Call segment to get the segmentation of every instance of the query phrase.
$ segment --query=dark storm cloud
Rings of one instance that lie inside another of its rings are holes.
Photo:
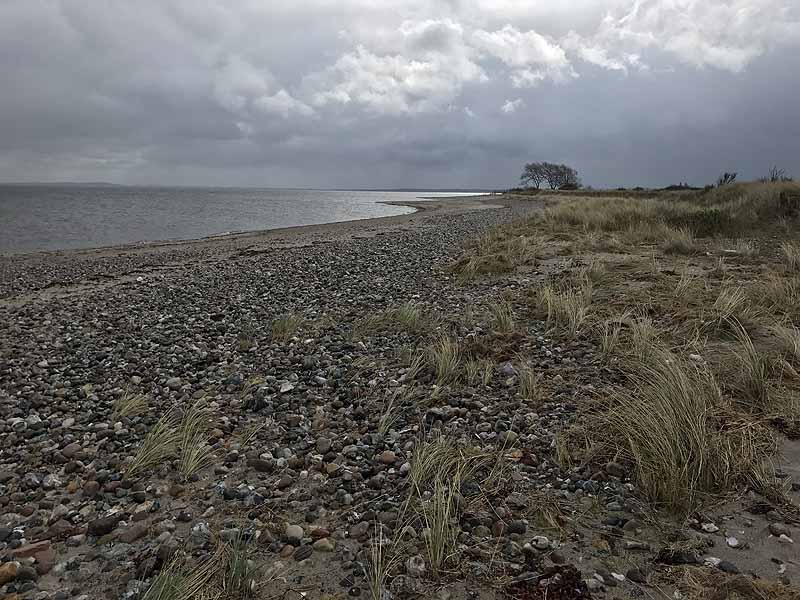
[[[239,1],[6,0],[0,7],[0,180],[108,180],[137,183],[321,186],[465,186],[502,187],[514,183],[524,160],[545,159],[573,163],[592,185],[705,183],[725,169],[756,177],[775,162],[800,176],[800,127],[795,106],[800,93],[800,14],[790,0],[578,0],[532,3],[520,0],[426,1],[312,0],[304,3]]]

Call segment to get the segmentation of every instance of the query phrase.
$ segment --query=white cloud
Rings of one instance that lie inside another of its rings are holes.
[[[507,114],[511,114],[515,112],[524,106],[524,101],[518,97],[517,99],[511,100],[509,99],[505,101],[501,108],[502,112]]]
[[[487,77],[482,67],[475,61],[474,52],[465,43],[461,26],[451,21],[427,20],[421,22],[405,21],[400,25],[393,52],[381,53],[362,44],[342,56],[328,69],[309,78],[312,87],[317,89],[313,97],[314,104],[318,106],[355,103],[366,107],[375,112],[395,114],[424,112],[443,109],[456,98],[466,83],[486,81]],[[386,39],[378,45],[385,46]]]
[[[539,65],[557,70],[567,67],[569,63],[563,50],[543,36],[534,31],[521,32],[509,24],[500,30],[489,32],[481,30],[476,31],[474,35],[477,42],[477,47],[487,53],[498,58],[510,67],[523,68],[533,65]]]
[[[583,60],[608,69],[623,70],[627,64],[639,64],[641,49],[654,49],[666,52],[682,62],[699,68],[712,67],[736,73],[743,71],[754,59],[779,46],[800,45],[800,15],[798,8],[785,0],[637,0],[633,5],[610,3],[608,14],[594,29],[581,35],[571,31],[565,39],[566,46],[575,52]]]
[[[564,50],[556,43],[535,31],[520,31],[509,24],[499,30],[491,31],[477,30],[473,35],[476,48],[486,55],[496,58],[512,69],[510,78],[516,87],[529,87],[547,78],[559,81],[576,76]]]
[[[328,64],[299,74],[303,83],[297,90],[275,80],[269,71],[238,57],[222,68],[215,83],[215,94],[221,104],[236,113],[255,108],[263,114],[309,116],[317,110],[339,106],[390,115],[417,114],[443,110],[459,98],[466,87],[490,81],[517,89],[534,88],[548,82],[566,83],[577,77],[582,64],[622,73],[648,70],[653,49],[695,67],[713,67],[739,73],[755,58],[776,45],[796,44],[800,38],[800,18],[785,0],[597,0],[567,0],[558,4],[540,4],[530,11],[529,3],[513,0],[471,6],[455,4],[444,12],[421,0],[391,1],[384,11],[366,0],[344,0],[336,6],[326,0],[312,0],[316,10],[332,19],[340,48],[335,54],[327,53]],[[275,11],[283,19],[294,13],[288,8],[272,9],[252,8],[255,18],[265,18]],[[533,30],[529,25],[534,21],[540,24]],[[662,61],[659,68],[671,68]]]
[[[262,95],[254,101],[254,105],[258,110],[268,114],[277,114],[285,118],[293,114],[305,116],[309,116],[313,114],[313,109],[304,103],[296,99],[284,89],[280,89],[275,95]]]

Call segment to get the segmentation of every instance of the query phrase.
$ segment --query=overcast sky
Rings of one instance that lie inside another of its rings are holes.
[[[508,187],[517,181],[524,161],[563,161],[576,167],[586,184],[604,186],[710,182],[723,170],[737,170],[746,178],[764,174],[773,163],[800,175],[800,0],[0,0],[0,181],[45,180],[101,180],[121,183],[319,187]]]

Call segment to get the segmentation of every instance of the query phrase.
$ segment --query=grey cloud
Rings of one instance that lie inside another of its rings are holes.
[[[800,124],[795,116],[800,64],[800,9],[788,0],[695,0],[678,5],[664,0],[573,0],[533,3],[521,0],[423,1],[311,0],[302,4],[251,0],[169,1],[8,0],[0,6],[0,180],[82,179],[148,183],[365,187],[390,186],[461,186],[504,187],[515,183],[523,161],[555,160],[573,163],[592,185],[705,183],[727,168],[755,177],[775,162],[800,176]]]

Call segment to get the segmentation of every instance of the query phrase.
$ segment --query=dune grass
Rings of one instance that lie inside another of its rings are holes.
[[[591,417],[590,436],[597,442],[608,445],[609,452],[620,457],[632,466],[636,484],[653,503],[676,512],[692,510],[709,495],[729,490],[736,484],[745,483],[755,476],[760,466],[772,449],[771,438],[765,429],[753,421],[733,419],[731,411],[712,372],[707,368],[685,362],[682,358],[662,349],[654,349],[645,361],[634,363],[628,371],[628,384],[617,389],[602,411]]]
[[[459,375],[461,368],[461,350],[458,341],[447,337],[442,337],[427,348],[427,355],[429,363],[436,376],[437,384],[444,385],[455,382]]]
[[[784,263],[789,271],[796,272],[800,271],[800,245],[794,242],[785,241],[780,246],[784,259]]]
[[[412,302],[407,302],[395,307],[387,309],[359,320],[354,325],[352,334],[356,337],[373,334],[379,332],[405,332],[411,335],[420,335],[435,327],[436,320],[433,316],[426,313],[420,305]]]
[[[426,561],[435,577],[439,577],[458,562],[457,538],[460,530],[459,518],[470,499],[462,497],[463,485],[468,482],[490,494],[507,483],[507,465],[503,453],[504,447],[494,452],[458,446],[454,441],[440,435],[431,440],[418,442],[412,454],[410,470],[407,477],[408,485],[408,495],[404,504],[403,514],[417,514],[425,527],[422,532]]]
[[[177,428],[178,420],[174,412],[170,411],[162,416],[155,424],[145,437],[125,471],[126,478],[134,478],[162,464],[175,455],[180,438]]]
[[[579,334],[587,318],[591,301],[591,293],[585,289],[570,289],[560,290],[552,284],[547,284],[538,291],[536,298],[539,310],[543,311],[546,316],[547,324],[551,327],[559,329],[569,337],[574,337]]]
[[[303,317],[296,313],[288,313],[275,318],[271,325],[271,336],[273,341],[281,343],[289,341],[297,332],[304,322]]]
[[[252,559],[253,549],[248,541],[244,537],[240,530],[231,540],[223,544],[225,566],[221,574],[221,591],[225,598],[234,598],[238,600],[243,600],[254,598],[256,593],[256,579],[258,571]]]
[[[112,415],[112,419],[116,422],[123,418],[130,418],[144,414],[148,408],[148,404],[147,397],[143,394],[131,391],[129,388],[126,388],[118,399],[114,402]]]
[[[204,403],[200,401],[192,405],[186,412],[179,426],[179,432],[180,439],[179,444],[180,454],[179,471],[184,478],[189,478],[212,464],[215,458],[213,450],[208,443],[209,420],[211,415]]]
[[[507,333],[513,331],[515,326],[513,311],[510,304],[506,301],[499,301],[490,303],[489,308],[491,319],[490,323],[493,330],[500,333]]]
[[[486,387],[491,381],[494,375],[494,371],[495,365],[491,360],[470,358],[464,362],[464,375],[467,384],[471,386],[481,386]]]
[[[530,365],[522,365],[518,367],[519,379],[519,392],[522,398],[533,401],[537,401],[541,399],[542,391],[540,384],[541,378],[541,374],[536,372]]]

